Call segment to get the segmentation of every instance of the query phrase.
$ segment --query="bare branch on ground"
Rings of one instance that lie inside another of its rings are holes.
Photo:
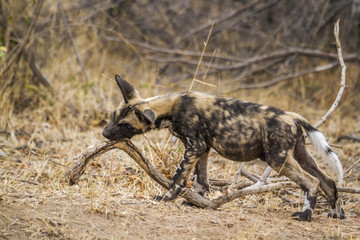
[[[171,181],[158,171],[154,166],[131,141],[106,141],[88,150],[75,159],[75,162],[66,173],[66,176],[69,180],[69,184],[76,184],[79,180],[84,171],[86,166],[92,158],[98,155],[114,149],[122,150],[138,163],[143,170],[156,182],[166,189],[169,189]],[[182,196],[183,197],[190,202],[195,205],[202,208],[211,208],[215,209],[226,203],[243,196],[256,193],[260,193],[283,188],[297,188],[298,186],[294,183],[290,181],[280,181],[280,182],[264,185],[252,185],[236,191],[229,192],[213,200],[206,198],[189,189],[184,189]],[[344,188],[338,188],[339,192],[360,193],[360,189]]]

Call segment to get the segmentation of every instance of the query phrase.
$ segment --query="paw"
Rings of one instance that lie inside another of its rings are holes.
[[[343,209],[341,207],[341,210],[339,214],[330,212],[328,215],[328,218],[343,219],[345,219],[345,214]]]
[[[153,200],[155,201],[162,202],[166,202],[171,200],[168,196],[164,195],[165,196],[160,196],[158,195],[154,197]]]
[[[177,198],[178,196],[184,192],[184,189],[178,185],[177,184],[173,184],[170,188],[170,189],[165,195],[161,196],[155,196],[154,199],[156,201],[164,201],[164,202],[173,200]]]
[[[296,212],[293,214],[292,214],[291,218],[299,221],[306,221],[310,222],[311,221],[312,211],[309,209],[304,210],[306,211],[300,212]]]
[[[201,208],[196,205],[186,200],[184,200],[184,202],[183,200],[181,204],[184,206],[192,207]]]

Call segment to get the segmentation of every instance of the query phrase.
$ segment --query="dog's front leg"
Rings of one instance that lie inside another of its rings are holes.
[[[169,190],[165,195],[161,196],[157,196],[153,199],[160,201],[168,201],[172,200],[176,198],[183,193],[184,193],[186,185],[187,180],[195,165],[203,154],[207,149],[207,148],[197,142],[193,144],[190,144],[186,149],[182,160],[180,164],[173,177],[173,180]]]

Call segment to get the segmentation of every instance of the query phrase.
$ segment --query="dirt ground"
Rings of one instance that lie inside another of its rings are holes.
[[[181,200],[170,203],[156,203],[150,200],[136,200],[132,199],[126,202],[122,202],[114,200],[112,204],[104,206],[105,209],[91,210],[90,199],[78,200],[71,196],[47,197],[37,198],[32,193],[14,196],[11,201],[2,199],[0,203],[0,224],[1,230],[0,235],[2,239],[41,239],[51,238],[74,239],[172,239],[176,238],[183,239],[360,239],[360,220],[359,215],[350,214],[346,219],[340,221],[331,219],[322,214],[315,213],[312,222],[298,222],[290,219],[291,211],[285,208],[281,210],[263,209],[259,210],[256,206],[239,207],[240,202],[230,204],[236,206],[226,206],[219,210],[201,209],[181,205]]]
[[[78,155],[88,146],[93,146],[101,141],[101,128],[96,128],[92,131],[79,132],[70,140],[41,142],[40,136],[46,137],[54,131],[39,127],[30,145],[26,136],[16,133],[17,145],[11,145],[11,136],[2,137],[2,152],[4,156],[0,158],[1,169],[0,188],[0,239],[172,239],[176,238],[185,239],[360,239],[360,203],[358,194],[340,193],[345,205],[346,219],[340,220],[326,218],[329,208],[321,194],[311,222],[299,222],[289,218],[293,212],[301,210],[303,199],[301,190],[291,189],[246,196],[224,205],[219,210],[205,209],[182,205],[183,198],[172,202],[161,203],[151,200],[154,196],[165,192],[162,188],[151,180],[125,153],[118,151],[108,152],[94,159],[87,168],[78,185],[69,186],[63,177],[67,166],[72,165],[72,157]],[[210,178],[231,180],[240,164],[224,160],[212,151],[210,155],[209,172]],[[167,145],[167,151],[163,150],[157,154],[149,150],[149,146],[143,148],[144,153],[166,174],[166,169],[162,169],[159,154],[163,153],[166,159],[181,159],[182,150],[180,145]],[[337,151],[341,159],[349,159],[343,162],[344,169],[348,169],[360,155],[360,143],[343,142],[341,149]],[[358,175],[359,168],[354,167],[347,176],[345,185],[359,188]],[[166,134],[157,132],[147,137],[151,144],[153,138],[157,139],[158,146],[164,146],[168,138]],[[246,165],[247,170],[261,174],[265,166],[258,163]],[[222,190],[212,185],[212,197],[218,196]],[[147,145],[141,137],[134,140],[137,146]],[[331,172],[325,164],[320,164],[327,172]],[[175,170],[177,163],[173,161],[171,169]],[[239,181],[247,181],[243,176]]]

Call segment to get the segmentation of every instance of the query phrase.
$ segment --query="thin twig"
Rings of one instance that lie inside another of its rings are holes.
[[[347,139],[345,140],[350,140],[358,142],[360,142],[360,137],[353,136],[349,136],[343,135],[344,136],[339,136],[336,141],[337,142],[341,142],[339,141],[343,140]]]
[[[205,74],[204,74],[202,79],[204,79],[201,81],[205,82],[206,81],[206,77],[208,72],[213,60],[216,53],[216,49],[215,49],[212,56],[207,68],[205,72]]]
[[[212,24],[208,34],[206,42],[204,43],[204,47],[202,53],[202,55],[201,55],[197,65],[196,72],[195,70],[194,76],[190,85],[189,90],[190,91],[192,90],[193,84],[195,80],[199,69],[202,62],[203,55],[205,51],[209,40],[211,35],[214,24],[214,21],[213,24]],[[210,66],[212,64],[209,64],[209,68]]]
[[[29,180],[16,178],[10,177],[8,177],[9,178],[12,180],[17,181],[18,181],[31,184],[34,185],[40,185],[41,183]],[[6,177],[2,175],[0,175],[0,179],[5,179]]]
[[[34,75],[38,78],[40,83],[44,86],[52,90],[53,88],[53,86],[51,82],[47,76],[41,71],[39,65],[38,65],[34,56],[35,55],[31,53],[26,49],[24,49],[25,55],[24,55]]]
[[[88,82],[90,79],[88,75],[83,62],[79,53],[77,46],[74,41],[72,33],[70,28],[65,14],[62,7],[60,0],[57,0],[59,10],[63,20],[63,22],[66,28],[68,35],[70,39],[75,53],[79,64],[85,77]]]
[[[111,236],[111,235],[106,233],[99,228],[90,221],[90,224],[98,231],[106,236]]]
[[[350,166],[344,173],[344,176],[346,174],[357,165],[360,161],[360,159],[358,159],[355,163]]]
[[[341,68],[341,77],[340,88],[338,92],[337,96],[334,102],[326,114],[321,118],[319,122],[314,125],[315,129],[321,126],[327,120],[338,105],[343,93],[345,89],[346,71],[346,66],[343,59],[342,52],[341,44],[339,38],[339,23],[340,19],[339,18],[334,27],[334,35],[335,35],[338,58]]]
[[[69,167],[63,164],[51,159],[46,159],[49,161],[55,164],[59,165],[68,169]]]

